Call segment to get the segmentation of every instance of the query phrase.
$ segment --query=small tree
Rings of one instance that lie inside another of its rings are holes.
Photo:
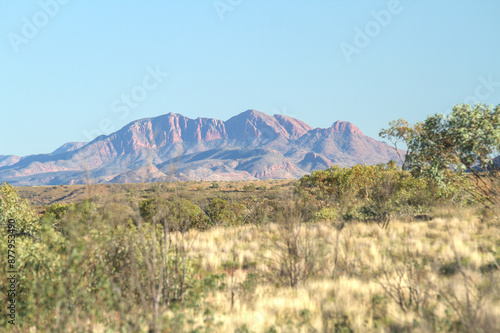
[[[394,121],[389,122],[389,128],[383,129],[379,132],[379,136],[390,141],[393,145],[402,165],[402,169],[405,169],[407,160],[406,157],[410,152],[410,142],[416,134],[416,126],[412,125],[405,120],[401,118]],[[402,152],[398,145],[405,145],[407,150],[406,151],[405,156],[403,156]]]
[[[465,190],[486,206],[499,203],[500,191],[498,184],[500,177],[498,165],[493,158],[499,154],[500,142],[500,105],[495,107],[482,104],[477,104],[473,106],[464,104],[454,106],[452,112],[446,116],[439,114],[431,115],[423,122],[416,125],[416,135],[411,136],[408,146],[409,150],[408,158],[412,172],[417,174],[429,176],[437,181],[443,191],[452,186],[458,186]]]

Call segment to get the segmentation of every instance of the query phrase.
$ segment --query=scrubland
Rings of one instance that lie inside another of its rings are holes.
[[[500,221],[494,209],[486,210],[459,192],[437,194],[432,184],[403,173],[393,165],[368,167],[364,166],[319,172],[295,182],[227,183],[200,184],[172,183],[119,186],[103,195],[95,185],[86,187],[86,199],[34,206],[19,197],[15,188],[5,185],[1,187],[0,208],[3,223],[13,217],[23,235],[17,235],[15,264],[19,277],[16,287],[16,326],[9,324],[6,315],[0,317],[1,327],[21,332],[347,332],[500,332]],[[0,266],[6,268],[7,234],[2,232]],[[4,277],[2,281],[2,304],[6,304],[8,285]]]

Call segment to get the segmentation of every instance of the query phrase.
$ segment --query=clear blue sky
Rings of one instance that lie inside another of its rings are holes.
[[[198,0],[135,0],[72,0],[54,7],[54,0],[20,1],[0,0],[0,154],[24,155],[50,152],[65,142],[86,141],[103,129],[108,134],[134,120],[174,112],[193,118],[212,117],[225,120],[252,107],[268,114],[283,113],[300,119],[315,127],[327,127],[337,120],[346,120],[355,124],[366,134],[378,139],[378,131],[390,121],[402,117],[413,122],[424,119],[428,114],[449,112],[452,106],[467,99],[492,104],[500,104],[500,0],[409,1],[399,1],[322,0]],[[148,72],[157,70],[170,74],[155,81]],[[368,41],[359,36],[359,30],[369,32]],[[122,97],[133,93],[135,97],[126,104]],[[378,24],[373,13],[381,13]]]

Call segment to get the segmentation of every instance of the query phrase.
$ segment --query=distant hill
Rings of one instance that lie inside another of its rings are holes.
[[[21,157],[14,155],[0,155],[0,167],[7,166],[9,166],[18,162],[21,158]]]
[[[67,143],[50,154],[32,155],[20,158],[15,156],[0,156],[0,180],[16,185],[36,185],[81,184],[88,180],[98,183],[120,183],[171,180],[229,180],[297,178],[316,169],[324,169],[332,165],[349,166],[362,163],[371,164],[384,163],[398,158],[391,146],[364,135],[354,124],[339,120],[327,128],[313,128],[300,120],[283,115],[271,116],[255,110],[248,110],[225,121],[209,118],[191,119],[179,114],[171,113],[161,116],[134,121],[108,136],[103,135],[88,143]]]

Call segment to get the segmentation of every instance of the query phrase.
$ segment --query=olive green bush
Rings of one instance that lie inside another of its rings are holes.
[[[450,196],[438,193],[437,185],[433,180],[424,177],[418,178],[413,176],[408,172],[402,170],[392,161],[387,164],[373,165],[358,165],[348,168],[333,166],[325,170],[314,171],[311,175],[306,175],[299,180],[296,186],[296,192],[307,202],[310,210],[306,215],[310,221],[333,220],[389,221],[393,217],[410,217],[427,211],[434,206],[441,204]]]
[[[219,197],[209,199],[209,203],[206,212],[210,220],[212,225],[234,226],[243,223],[245,217],[248,213],[247,208],[242,204],[238,202],[231,202],[228,200],[223,199]]]
[[[18,196],[16,190],[11,185],[4,183],[0,188],[0,225],[5,225],[9,219],[15,219],[17,231],[19,233],[28,233],[34,235],[40,230],[41,226],[38,220],[35,210],[31,207],[27,201],[22,199]]]
[[[161,223],[165,219],[169,221],[169,226],[173,227],[177,230],[183,229],[188,230],[191,228],[195,228],[201,230],[205,230],[214,224],[200,207],[188,200],[183,198],[177,198],[174,200],[168,200],[157,198],[151,198],[140,201],[139,208],[141,217],[147,222],[152,222]],[[172,221],[178,221],[174,225]]]

